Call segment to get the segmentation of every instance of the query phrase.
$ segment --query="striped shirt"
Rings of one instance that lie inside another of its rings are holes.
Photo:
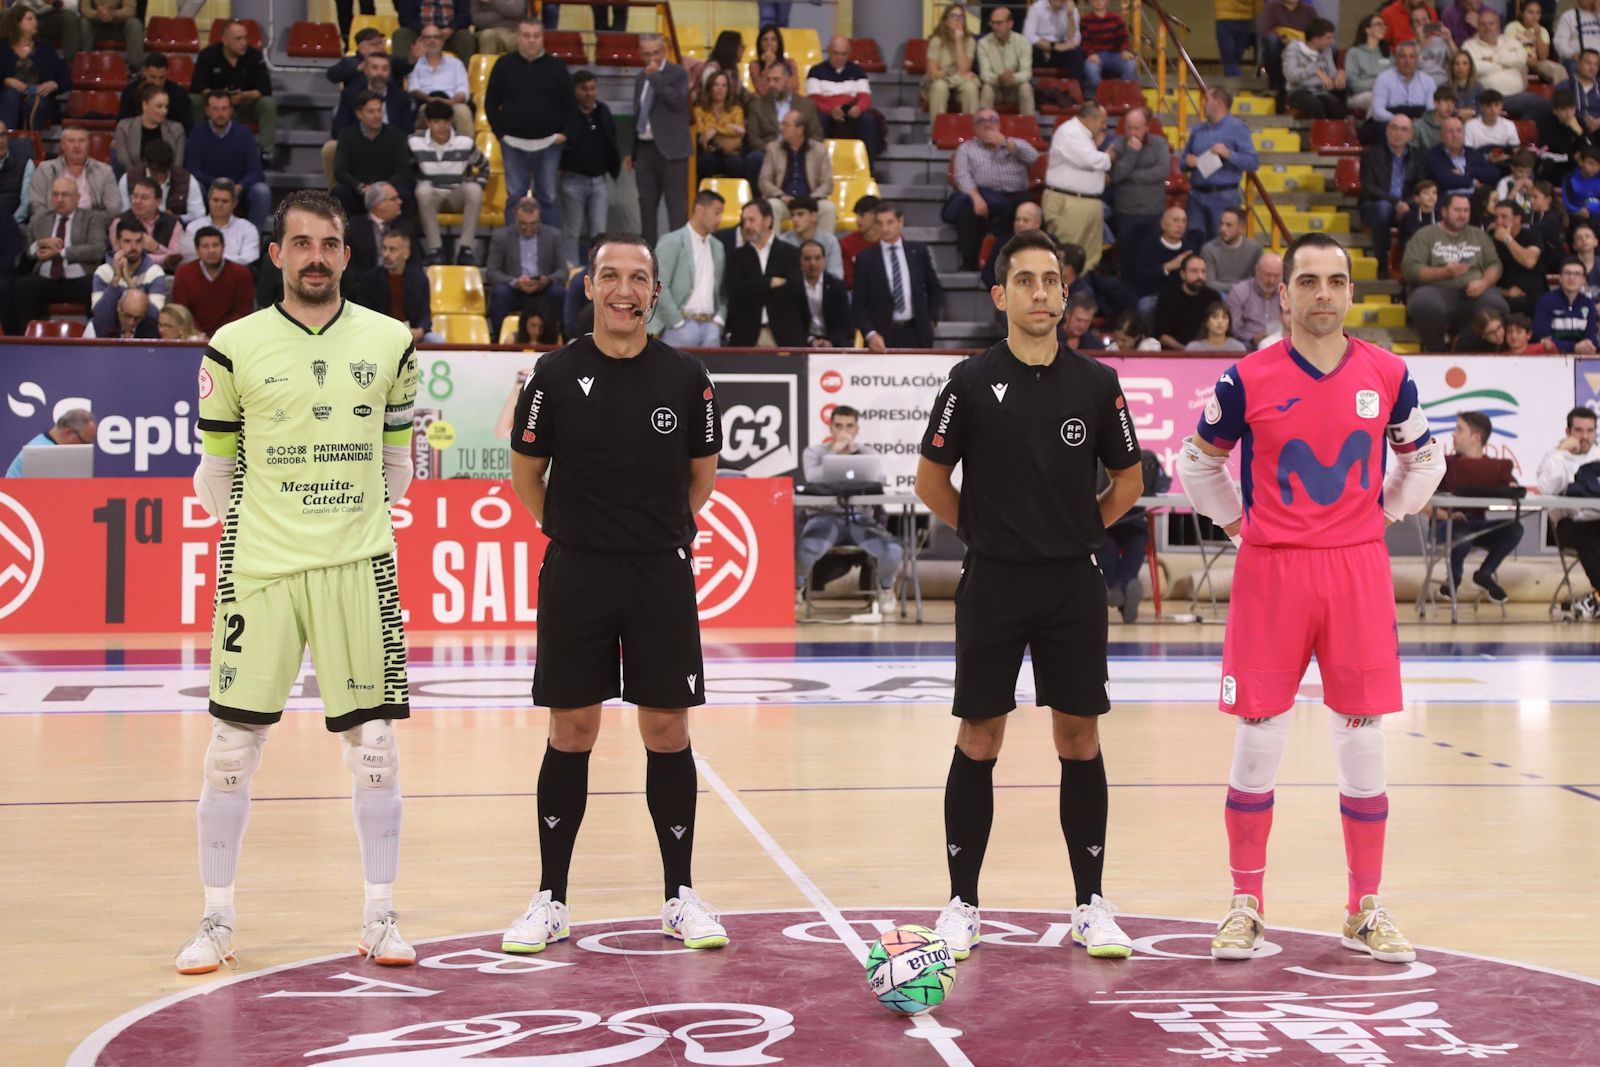
[[[1125,21],[1120,13],[1108,11],[1104,14],[1095,14],[1092,10],[1082,14],[1080,22],[1082,45],[1085,54],[1108,53],[1120,53],[1128,48],[1128,39]]]
[[[441,189],[452,189],[466,180],[484,183],[487,162],[472,138],[454,132],[443,145],[433,140],[428,131],[410,136],[408,143],[422,179]]]
[[[1040,153],[1034,146],[1019,138],[1007,138],[1015,150],[1015,156],[1003,145],[990,147],[975,138],[962,143],[955,153],[953,180],[958,191],[968,195],[976,187],[1011,193],[1027,190],[1029,182],[1028,167],[1036,161]]]

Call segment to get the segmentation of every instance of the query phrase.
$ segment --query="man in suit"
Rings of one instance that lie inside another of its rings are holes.
[[[548,322],[560,319],[565,298],[565,282],[571,265],[564,256],[562,231],[541,225],[541,205],[535,197],[526,195],[515,204],[514,225],[498,229],[492,233],[484,277],[490,287],[489,308],[491,336],[498,337],[503,319],[510,314],[519,317],[536,311]]]
[[[355,299],[361,276],[379,265],[382,240],[391,223],[400,216],[403,204],[398,190],[386,182],[377,182],[368,186],[363,196],[366,214],[349,218],[346,243],[352,252],[342,285],[345,297]]]
[[[805,344],[807,319],[799,250],[775,239],[775,219],[769,202],[758,198],[744,205],[741,215],[744,243],[728,260],[725,285],[728,320],[727,343],[734,347],[797,347]]]
[[[714,347],[720,344],[727,317],[724,278],[728,253],[723,243],[712,237],[726,202],[720,194],[708,188],[697,193],[687,226],[664,235],[657,249],[661,290],[648,331],[674,347]]]
[[[849,296],[842,280],[826,270],[826,252],[821,242],[815,239],[807,239],[801,246],[801,265],[807,315],[807,342],[813,347],[852,347],[855,329],[851,316]]]
[[[48,304],[62,302],[90,305],[92,272],[106,259],[109,239],[107,217],[102,211],[86,208],[79,210],[79,188],[70,175],[59,174],[49,188],[48,209],[30,218],[28,253],[36,260],[33,272],[18,278],[8,333],[19,334],[28,319],[48,319]]]
[[[682,66],[667,62],[664,39],[657,33],[640,34],[640,55],[646,66],[636,77],[633,93],[635,109],[635,145],[631,163],[637,178],[641,218],[641,234],[653,248],[659,237],[658,209],[665,198],[669,232],[686,224],[688,161],[693,147],[688,110],[688,75]]]
[[[808,139],[821,142],[824,138],[819,112],[811,99],[792,93],[791,76],[786,63],[772,63],[762,74],[763,95],[753,98],[746,111],[745,170],[747,174],[758,174],[767,153],[768,146],[779,138],[781,121],[791,110],[799,113],[804,121]]]
[[[411,236],[399,225],[385,233],[381,248],[381,264],[367,271],[359,278],[356,302],[368,308],[407,323],[415,343],[443,343],[443,336],[432,329],[431,303],[428,279],[422,267],[413,261]]]
[[[1385,141],[1364,148],[1360,163],[1360,216],[1372,233],[1372,247],[1379,278],[1387,277],[1391,240],[1391,227],[1411,209],[1408,200],[1423,172],[1423,153],[1412,146],[1413,120],[1405,114],[1395,114],[1385,127]]]
[[[853,309],[856,326],[873,352],[882,352],[889,348],[929,348],[932,344],[935,325],[942,312],[943,291],[927,245],[903,239],[903,212],[894,204],[881,200],[876,211],[882,235],[878,244],[863,251],[856,259]]]
[[[121,206],[116,177],[111,166],[89,157],[89,133],[84,129],[69,127],[62,130],[59,141],[59,154],[36,167],[29,182],[28,204],[32,220],[46,218],[54,212],[53,190],[56,179],[64,175],[71,177],[75,183],[81,178],[88,185],[91,194],[89,202],[80,204],[81,209],[102,212],[109,217],[121,211]]]

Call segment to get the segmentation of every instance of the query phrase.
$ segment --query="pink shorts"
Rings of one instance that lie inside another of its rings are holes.
[[[1235,567],[1224,648],[1222,685],[1218,706],[1224,713],[1245,718],[1267,718],[1289,711],[1314,652],[1321,674],[1324,704],[1339,714],[1365,717],[1396,712],[1402,708],[1395,599],[1389,555],[1382,540],[1332,549],[1242,547]]]

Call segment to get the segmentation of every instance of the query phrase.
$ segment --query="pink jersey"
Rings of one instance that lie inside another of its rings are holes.
[[[1249,355],[1221,375],[1196,431],[1201,439],[1224,450],[1243,444],[1240,466],[1244,514],[1241,533],[1243,541],[1256,546],[1329,548],[1382,540],[1386,523],[1381,508],[1387,444],[1399,452],[1412,451],[1430,440],[1426,419],[1418,404],[1416,388],[1402,359],[1370,342],[1350,338],[1344,359],[1325,376],[1298,354],[1286,339]]]

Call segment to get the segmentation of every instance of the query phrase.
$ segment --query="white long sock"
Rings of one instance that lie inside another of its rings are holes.
[[[392,884],[396,878],[403,806],[397,778],[391,777],[388,785],[378,790],[357,786],[353,790],[353,813],[361,851],[364,879],[367,884],[363,923],[373,921],[392,909]]]
[[[235,790],[225,791],[204,783],[198,807],[198,833],[200,866],[203,886],[206,890],[206,914],[222,914],[226,923],[231,926],[233,918],[233,892],[241,848],[250,808],[250,791],[248,783]]]

